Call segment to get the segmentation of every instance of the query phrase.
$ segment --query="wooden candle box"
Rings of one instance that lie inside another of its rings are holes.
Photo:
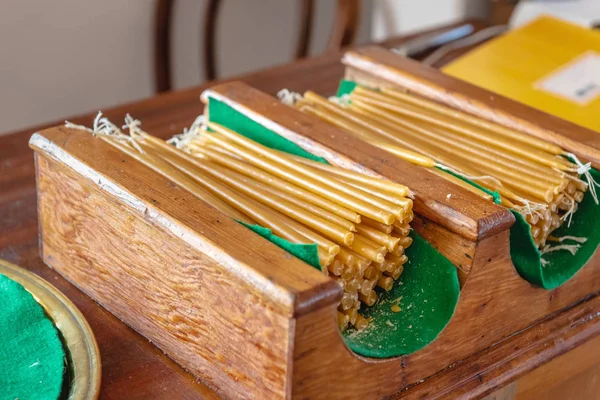
[[[510,362],[542,338],[525,329],[600,291],[600,267],[597,253],[573,279],[552,292],[531,286],[516,273],[509,255],[509,229],[514,219],[511,213],[419,167],[392,157],[331,126],[284,105],[273,98],[243,84],[234,82],[213,87],[209,93],[265,126],[333,164],[356,170],[369,170],[409,186],[415,193],[413,227],[458,267],[462,289],[457,309],[449,325],[432,344],[411,355],[380,360],[357,356],[346,347],[336,325],[336,308],[342,292],[334,281],[200,201],[170,181],[87,132],[59,127],[36,133],[29,143],[36,153],[40,242],[44,261],[222,395],[231,398],[383,398],[404,391],[407,396],[442,397],[466,382],[476,382],[482,395],[496,383],[483,381],[492,368],[502,370],[499,361]],[[391,57],[372,48],[345,56],[346,64],[361,57],[377,63],[381,75],[369,74],[372,81],[397,85],[396,77],[428,87],[436,85],[473,106],[472,95],[485,92],[407,60]],[[598,141],[589,135],[586,141],[578,141],[587,131],[560,121],[565,130],[555,135],[572,141],[570,150],[592,161]],[[556,122],[550,117],[504,99],[505,109],[490,108],[492,114],[508,112],[522,116],[532,128]],[[559,352],[588,338],[594,332],[574,329]],[[436,376],[448,376],[446,384],[431,394],[428,384]],[[572,319],[556,319],[554,331],[572,329]],[[351,65],[350,73],[361,74],[361,64]],[[514,371],[494,379],[511,379]],[[505,353],[515,351],[513,359]]]

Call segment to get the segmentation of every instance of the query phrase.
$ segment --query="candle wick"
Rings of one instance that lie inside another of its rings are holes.
[[[206,123],[205,115],[201,114],[194,121],[189,128],[184,128],[183,133],[174,136],[170,139],[165,142],[172,145],[181,150],[187,148],[190,143],[199,136],[199,132],[205,127]]]
[[[575,154],[571,153],[566,153],[564,154],[571,158],[578,168],[577,173],[579,175],[583,175],[585,180],[588,184],[589,191],[593,198],[596,205],[600,204],[599,203],[598,195],[596,191],[596,186],[600,187],[600,184],[594,180],[590,172],[591,168],[591,163],[584,164],[579,160]]]
[[[298,100],[302,99],[302,95],[284,88],[277,93],[277,97],[280,101],[282,103],[290,106],[294,106]]]

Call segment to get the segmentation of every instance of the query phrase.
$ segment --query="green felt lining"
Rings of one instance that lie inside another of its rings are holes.
[[[529,282],[548,290],[557,288],[575,275],[587,262],[592,256],[600,243],[600,230],[594,224],[600,219],[600,209],[588,191],[573,217],[570,226],[565,224],[554,232],[553,236],[558,237],[571,236],[588,238],[574,255],[565,250],[552,252],[542,255],[535,245],[533,239],[530,226],[519,212],[511,210],[516,220],[510,231],[510,251],[512,261],[518,273]],[[337,94],[338,97],[351,93],[357,86],[356,82],[343,80],[340,84]],[[496,192],[492,192],[469,180],[450,171],[446,171],[468,183],[493,195],[495,202],[499,204],[500,199]],[[600,182],[600,172],[592,168],[590,172],[594,180]],[[566,240],[560,244],[577,244],[574,242]],[[542,265],[542,258],[547,262]]]
[[[268,240],[310,265],[322,272],[322,267],[319,261],[317,249],[317,244],[298,244],[292,243],[273,234],[271,230],[256,224],[252,225],[245,223],[242,221],[236,221]]]
[[[58,398],[62,390],[65,365],[65,354],[59,334],[52,322],[46,315],[43,309],[23,286],[4,275],[0,275],[0,399],[25,399],[30,400],[41,399],[46,400]]]
[[[381,358],[393,357],[411,353],[422,348],[435,339],[448,323],[453,315],[459,296],[459,283],[456,269],[450,262],[415,232],[410,232],[414,243],[405,251],[409,260],[405,266],[405,271],[400,279],[401,283],[388,293],[383,293],[380,301],[372,307],[361,310],[367,317],[373,317],[370,327],[361,332],[349,330],[344,333],[344,338],[348,347],[360,355]],[[292,142],[271,131],[223,102],[209,97],[208,102],[208,112],[209,120],[222,125],[266,146],[326,163],[324,159],[313,156]],[[317,244],[299,245],[290,243],[274,235],[266,227],[244,225],[318,269]],[[404,295],[404,302],[400,302],[401,312],[392,313],[389,301]]]

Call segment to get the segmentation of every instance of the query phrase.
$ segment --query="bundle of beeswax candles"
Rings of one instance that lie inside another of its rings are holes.
[[[400,275],[407,260],[404,250],[412,244],[412,238],[408,236],[413,215],[409,189],[403,185],[273,150],[220,125],[208,122],[205,127],[196,126],[185,135],[185,140],[174,139],[175,147],[141,130],[138,121],[127,118],[131,136],[125,135],[105,118],[93,129],[103,139],[162,174],[229,216],[248,225],[261,225],[286,241],[299,244],[316,243],[319,263],[323,272],[337,281],[344,290],[338,313],[338,320],[341,330],[350,325],[362,329],[369,323],[359,312],[362,303],[371,306],[378,300],[376,287],[389,292]]]
[[[571,219],[589,186],[588,182],[592,182],[591,192],[595,199],[594,181],[588,173],[589,165],[584,166],[575,158],[557,146],[533,137],[484,120],[410,93],[389,89],[374,90],[357,85],[348,96],[330,101],[310,91],[305,93],[303,97],[295,96],[293,103],[298,109],[322,119],[376,146],[410,162],[429,168],[435,173],[451,180],[456,179],[442,170],[449,171],[475,182],[480,186],[498,194],[501,204],[521,213],[529,224],[534,242],[543,251],[550,248],[545,242],[555,240],[551,235],[553,231]]]

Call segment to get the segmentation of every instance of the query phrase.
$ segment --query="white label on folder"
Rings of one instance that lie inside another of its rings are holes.
[[[596,52],[591,51],[583,54],[536,83],[535,87],[568,100],[575,102],[581,105],[585,105],[600,96],[600,54]]]

